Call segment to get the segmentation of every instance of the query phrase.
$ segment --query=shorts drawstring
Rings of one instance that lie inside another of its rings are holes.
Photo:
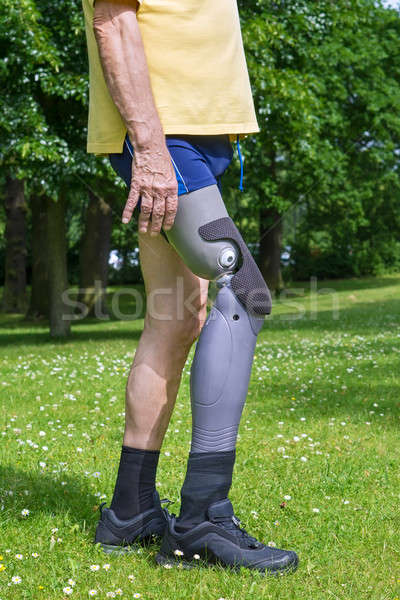
[[[239,187],[240,191],[243,191],[243,160],[240,149],[239,138],[239,134],[237,134],[237,139],[236,144],[237,142],[237,147],[238,155],[240,163],[240,180]]]

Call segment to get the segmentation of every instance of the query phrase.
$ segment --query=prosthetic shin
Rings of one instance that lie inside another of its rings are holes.
[[[270,293],[256,264],[236,227],[228,214],[217,186],[213,185],[180,196],[178,210],[173,228],[166,233],[170,242],[187,265],[194,273],[203,278],[216,281],[219,290],[214,304],[203,327],[197,343],[191,373],[192,438],[191,453],[231,451],[235,449],[238,428],[247,393],[257,335],[261,329],[265,316],[271,309]]]

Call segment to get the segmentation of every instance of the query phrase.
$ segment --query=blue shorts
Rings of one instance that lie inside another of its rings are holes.
[[[216,135],[181,135],[177,136],[166,134],[166,142],[175,171],[178,184],[178,196],[216,183],[221,190],[221,177],[233,159],[233,149],[228,134]],[[109,155],[111,164],[116,173],[123,179],[129,189],[131,181],[132,158],[134,150],[128,136],[126,136],[122,153],[114,153]]]

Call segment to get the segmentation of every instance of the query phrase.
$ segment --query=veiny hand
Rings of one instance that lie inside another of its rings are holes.
[[[127,201],[122,216],[122,223],[129,223],[134,209],[141,196],[141,206],[138,224],[140,233],[145,233],[149,231],[152,236],[159,234],[162,228],[166,230],[170,229],[174,222],[178,204],[178,185],[169,152],[164,140],[145,149],[135,150],[132,162],[132,174],[131,185]]]

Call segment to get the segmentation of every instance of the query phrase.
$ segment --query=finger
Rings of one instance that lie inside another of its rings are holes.
[[[170,196],[166,198],[165,205],[166,209],[163,224],[163,230],[169,230],[173,226],[178,206],[178,200],[176,196]]]
[[[125,205],[124,210],[122,214],[122,221],[125,225],[130,221],[134,210],[138,202],[139,198],[139,191],[135,186],[131,186],[126,204]]]
[[[140,233],[145,233],[147,232],[151,214],[153,206],[153,198],[149,195],[145,193],[142,193],[141,202],[141,207],[138,222],[138,229]]]
[[[162,197],[154,197],[153,201],[153,205],[151,218],[150,231],[150,235],[154,236],[160,233],[165,213],[165,199]]]

